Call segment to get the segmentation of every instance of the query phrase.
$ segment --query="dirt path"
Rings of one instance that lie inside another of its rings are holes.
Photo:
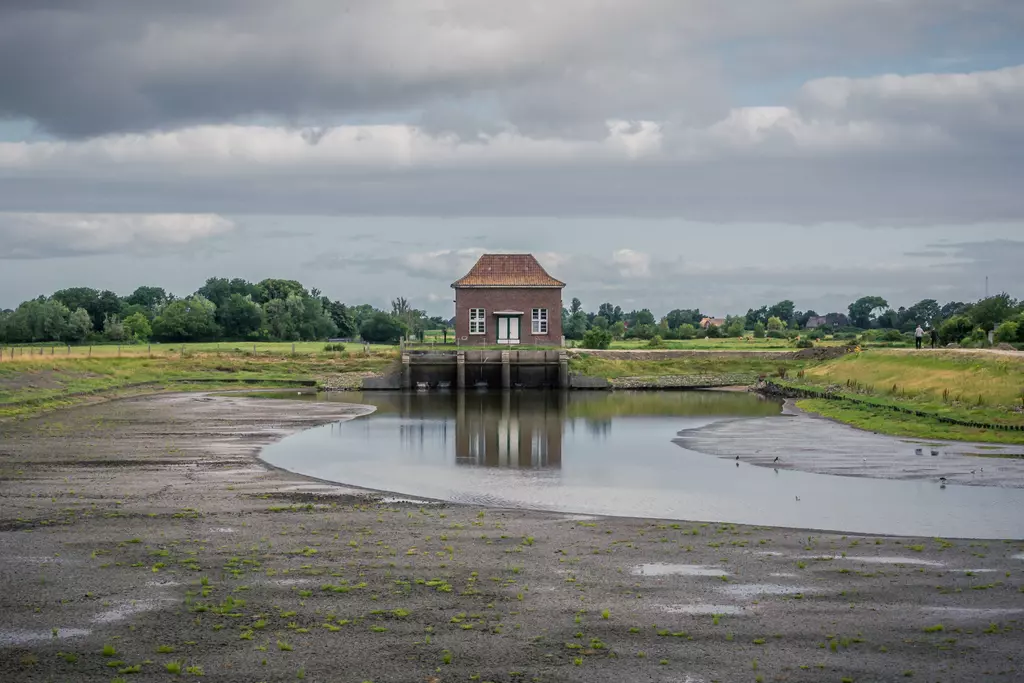
[[[304,427],[351,418],[363,409],[341,405],[164,394],[88,406],[0,426],[0,681],[112,681],[176,680],[167,667],[180,662],[182,677],[231,682],[294,680],[393,683],[413,681],[691,681],[860,681],[897,679],[963,681],[1021,679],[1020,630],[1024,625],[1024,544],[840,536],[793,530],[616,519],[390,501],[383,495],[320,483],[268,468],[255,459],[260,447]]]

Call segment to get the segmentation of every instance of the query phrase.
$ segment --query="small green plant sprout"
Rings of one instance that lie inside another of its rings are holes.
[[[173,647],[166,645],[161,645],[157,647],[157,653],[162,654],[169,654],[175,651]]]
[[[446,665],[450,665],[452,661],[452,652],[445,650],[442,654],[442,663]]]
[[[602,619],[605,620],[609,620],[610,618],[610,610],[608,609],[604,609],[601,614]]]
[[[112,657],[116,656],[117,652],[115,647],[111,644],[105,644],[102,650],[102,655],[105,657]]]
[[[283,652],[289,652],[293,651],[293,647],[289,644],[283,641],[278,640],[277,643],[278,649]]]
[[[182,670],[182,663],[178,661],[172,661],[165,664],[165,668],[168,673],[174,675],[180,675]]]
[[[67,653],[59,652],[58,656],[62,658],[66,663],[73,664],[78,661],[78,655],[73,653]]]
[[[939,633],[944,631],[944,625],[938,624],[933,626],[927,627],[923,629],[925,633]]]
[[[306,673],[305,674],[305,669],[304,667],[300,667],[298,671],[297,670],[296,678],[300,680],[301,680],[305,679]]]

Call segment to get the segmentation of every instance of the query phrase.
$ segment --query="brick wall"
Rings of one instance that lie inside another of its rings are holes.
[[[511,288],[477,289],[456,289],[456,335],[461,345],[497,345],[497,320],[493,312],[507,310],[522,311],[520,338],[521,345],[560,345],[562,334],[562,290],[557,288]],[[486,313],[486,335],[469,335],[469,311],[473,308],[484,308]],[[532,335],[532,311],[535,307],[548,309],[548,335]]]

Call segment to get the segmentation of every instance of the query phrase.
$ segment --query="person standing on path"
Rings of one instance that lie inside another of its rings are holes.
[[[919,323],[915,331],[915,341],[917,349],[921,349],[923,341],[924,331]]]
[[[936,328],[933,326],[930,332],[931,349],[937,348],[939,336]]]

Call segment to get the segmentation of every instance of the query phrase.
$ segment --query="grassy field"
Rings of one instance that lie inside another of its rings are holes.
[[[704,375],[747,375],[752,383],[760,375],[773,375],[784,369],[789,373],[794,373],[805,367],[809,361],[795,360],[771,360],[757,357],[749,358],[722,358],[714,356],[701,356],[652,360],[615,360],[585,355],[570,358],[570,368],[572,372],[590,376],[611,379],[629,377],[687,376]]]
[[[935,420],[902,414],[885,408],[894,405],[945,417],[991,424],[1024,425],[1024,357],[948,352],[907,353],[871,350],[808,367],[795,383],[800,386],[819,388],[831,387],[838,392],[875,404],[870,406],[823,400],[800,401],[798,405],[806,410],[872,431],[910,437],[1024,443],[1024,434],[950,425]]]
[[[320,356],[326,354],[324,342],[220,342],[215,343],[159,344],[126,344],[121,346],[109,344],[89,346],[41,345],[0,348],[3,353],[3,362],[55,358],[157,358],[178,357],[199,354],[230,354],[256,356],[285,356],[289,355]],[[371,353],[397,352],[398,345],[368,345]],[[364,346],[360,343],[344,344],[347,351],[353,354],[362,353]]]
[[[1024,433],[974,428],[948,424],[937,420],[908,415],[882,408],[818,399],[809,399],[796,402],[799,408],[864,430],[909,438],[946,441],[967,441],[1012,444],[1024,444]]]
[[[271,354],[252,356],[229,353],[201,353],[191,351],[182,356],[172,355],[149,358],[127,357],[39,357],[0,363],[0,417],[21,415],[75,403],[95,394],[133,390],[145,384],[149,390],[200,388],[229,385],[240,381],[272,383],[298,380],[309,381],[330,374],[384,370],[395,361],[395,353],[295,355]]]

